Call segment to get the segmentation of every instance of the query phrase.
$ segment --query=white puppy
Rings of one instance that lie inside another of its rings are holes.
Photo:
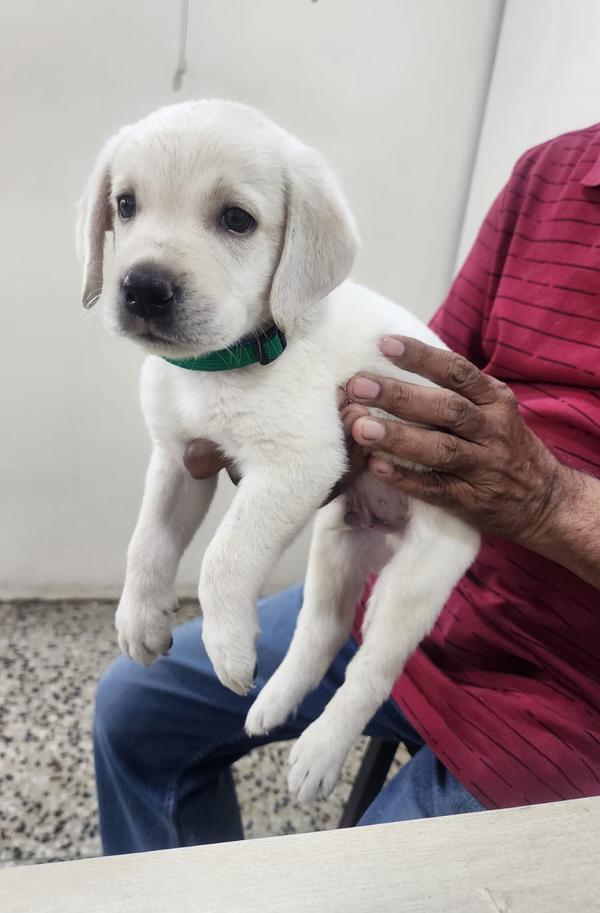
[[[86,307],[100,301],[110,329],[139,341],[149,353],[142,372],[141,403],[153,443],[141,513],[128,552],[127,576],[115,619],[122,651],[146,665],[170,647],[177,563],[209,507],[217,480],[193,481],[182,466],[185,444],[198,437],[210,438],[237,464],[243,477],[231,505],[203,558],[199,586],[205,646],[221,683],[243,695],[253,686],[258,634],[256,602],[271,566],[324,500],[346,468],[346,456],[335,389],[359,370],[391,374],[414,383],[429,383],[392,367],[378,349],[383,334],[402,333],[435,345],[443,345],[431,331],[401,307],[346,280],[359,244],[352,215],[333,175],[321,158],[258,112],[236,103],[210,100],[166,107],[115,135],[101,151],[82,201],[79,228]],[[397,528],[357,521],[350,493],[319,510],[312,541],[302,610],[289,652],[251,708],[245,725],[249,734],[267,733],[283,722],[318,683],[351,631],[354,608],[368,572],[380,572],[363,624],[363,644],[348,667],[345,682],[322,714],[295,743],[290,758],[289,787],[300,801],[326,795],[335,784],[348,749],[388,695],[408,656],[431,627],[450,592],[477,554],[478,535],[463,522],[436,508],[414,500]],[[252,334],[260,342],[263,362],[241,366],[252,346],[235,344]],[[106,232],[114,233],[111,260],[103,265]],[[370,494],[365,488],[357,497],[361,504]]]

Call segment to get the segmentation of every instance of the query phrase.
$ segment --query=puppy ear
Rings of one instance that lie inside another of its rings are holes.
[[[103,258],[105,233],[112,230],[112,212],[110,204],[111,184],[110,165],[119,134],[106,142],[99,154],[78,205],[76,236],[77,253],[83,268],[82,304],[86,308],[91,308],[100,297],[103,281]]]
[[[334,174],[316,152],[301,146],[287,175],[286,184],[286,223],[282,252],[272,283],[270,298],[271,313],[275,322],[285,333],[289,333],[301,311],[308,305],[323,298],[341,283],[348,275],[359,247],[359,239],[354,219]]]

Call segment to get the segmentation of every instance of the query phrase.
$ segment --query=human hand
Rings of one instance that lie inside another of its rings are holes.
[[[369,452],[368,470],[399,491],[443,507],[484,532],[526,544],[535,540],[556,503],[570,483],[569,470],[561,464],[522,420],[514,394],[507,385],[481,372],[467,360],[451,352],[426,345],[415,339],[392,336],[383,339],[381,349],[397,366],[435,382],[438,388],[424,387],[376,375],[361,373],[351,378],[346,387],[350,403],[345,412],[353,440]],[[426,472],[404,468],[372,454],[379,450],[429,468]],[[380,408],[391,415],[429,427],[416,426],[366,415],[366,406]]]
[[[186,446],[183,459],[184,464],[189,473],[194,479],[201,480],[207,479],[215,475],[225,467],[233,483],[237,485],[241,478],[233,461],[226,458],[218,446],[208,439],[199,438],[192,441]]]

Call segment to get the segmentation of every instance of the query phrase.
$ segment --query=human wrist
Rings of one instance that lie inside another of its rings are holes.
[[[541,499],[543,503],[541,509],[530,518],[527,528],[517,541],[530,550],[563,564],[572,541],[575,528],[580,528],[585,523],[586,505],[586,475],[555,461],[549,489]]]

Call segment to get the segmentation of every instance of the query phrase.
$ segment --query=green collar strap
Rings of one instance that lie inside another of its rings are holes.
[[[286,347],[286,337],[275,324],[269,324],[266,328],[254,331],[251,335],[244,337],[225,349],[212,352],[201,356],[180,359],[164,358],[171,364],[189,370],[210,372],[234,370],[254,364],[268,365],[274,361],[282,354]]]

